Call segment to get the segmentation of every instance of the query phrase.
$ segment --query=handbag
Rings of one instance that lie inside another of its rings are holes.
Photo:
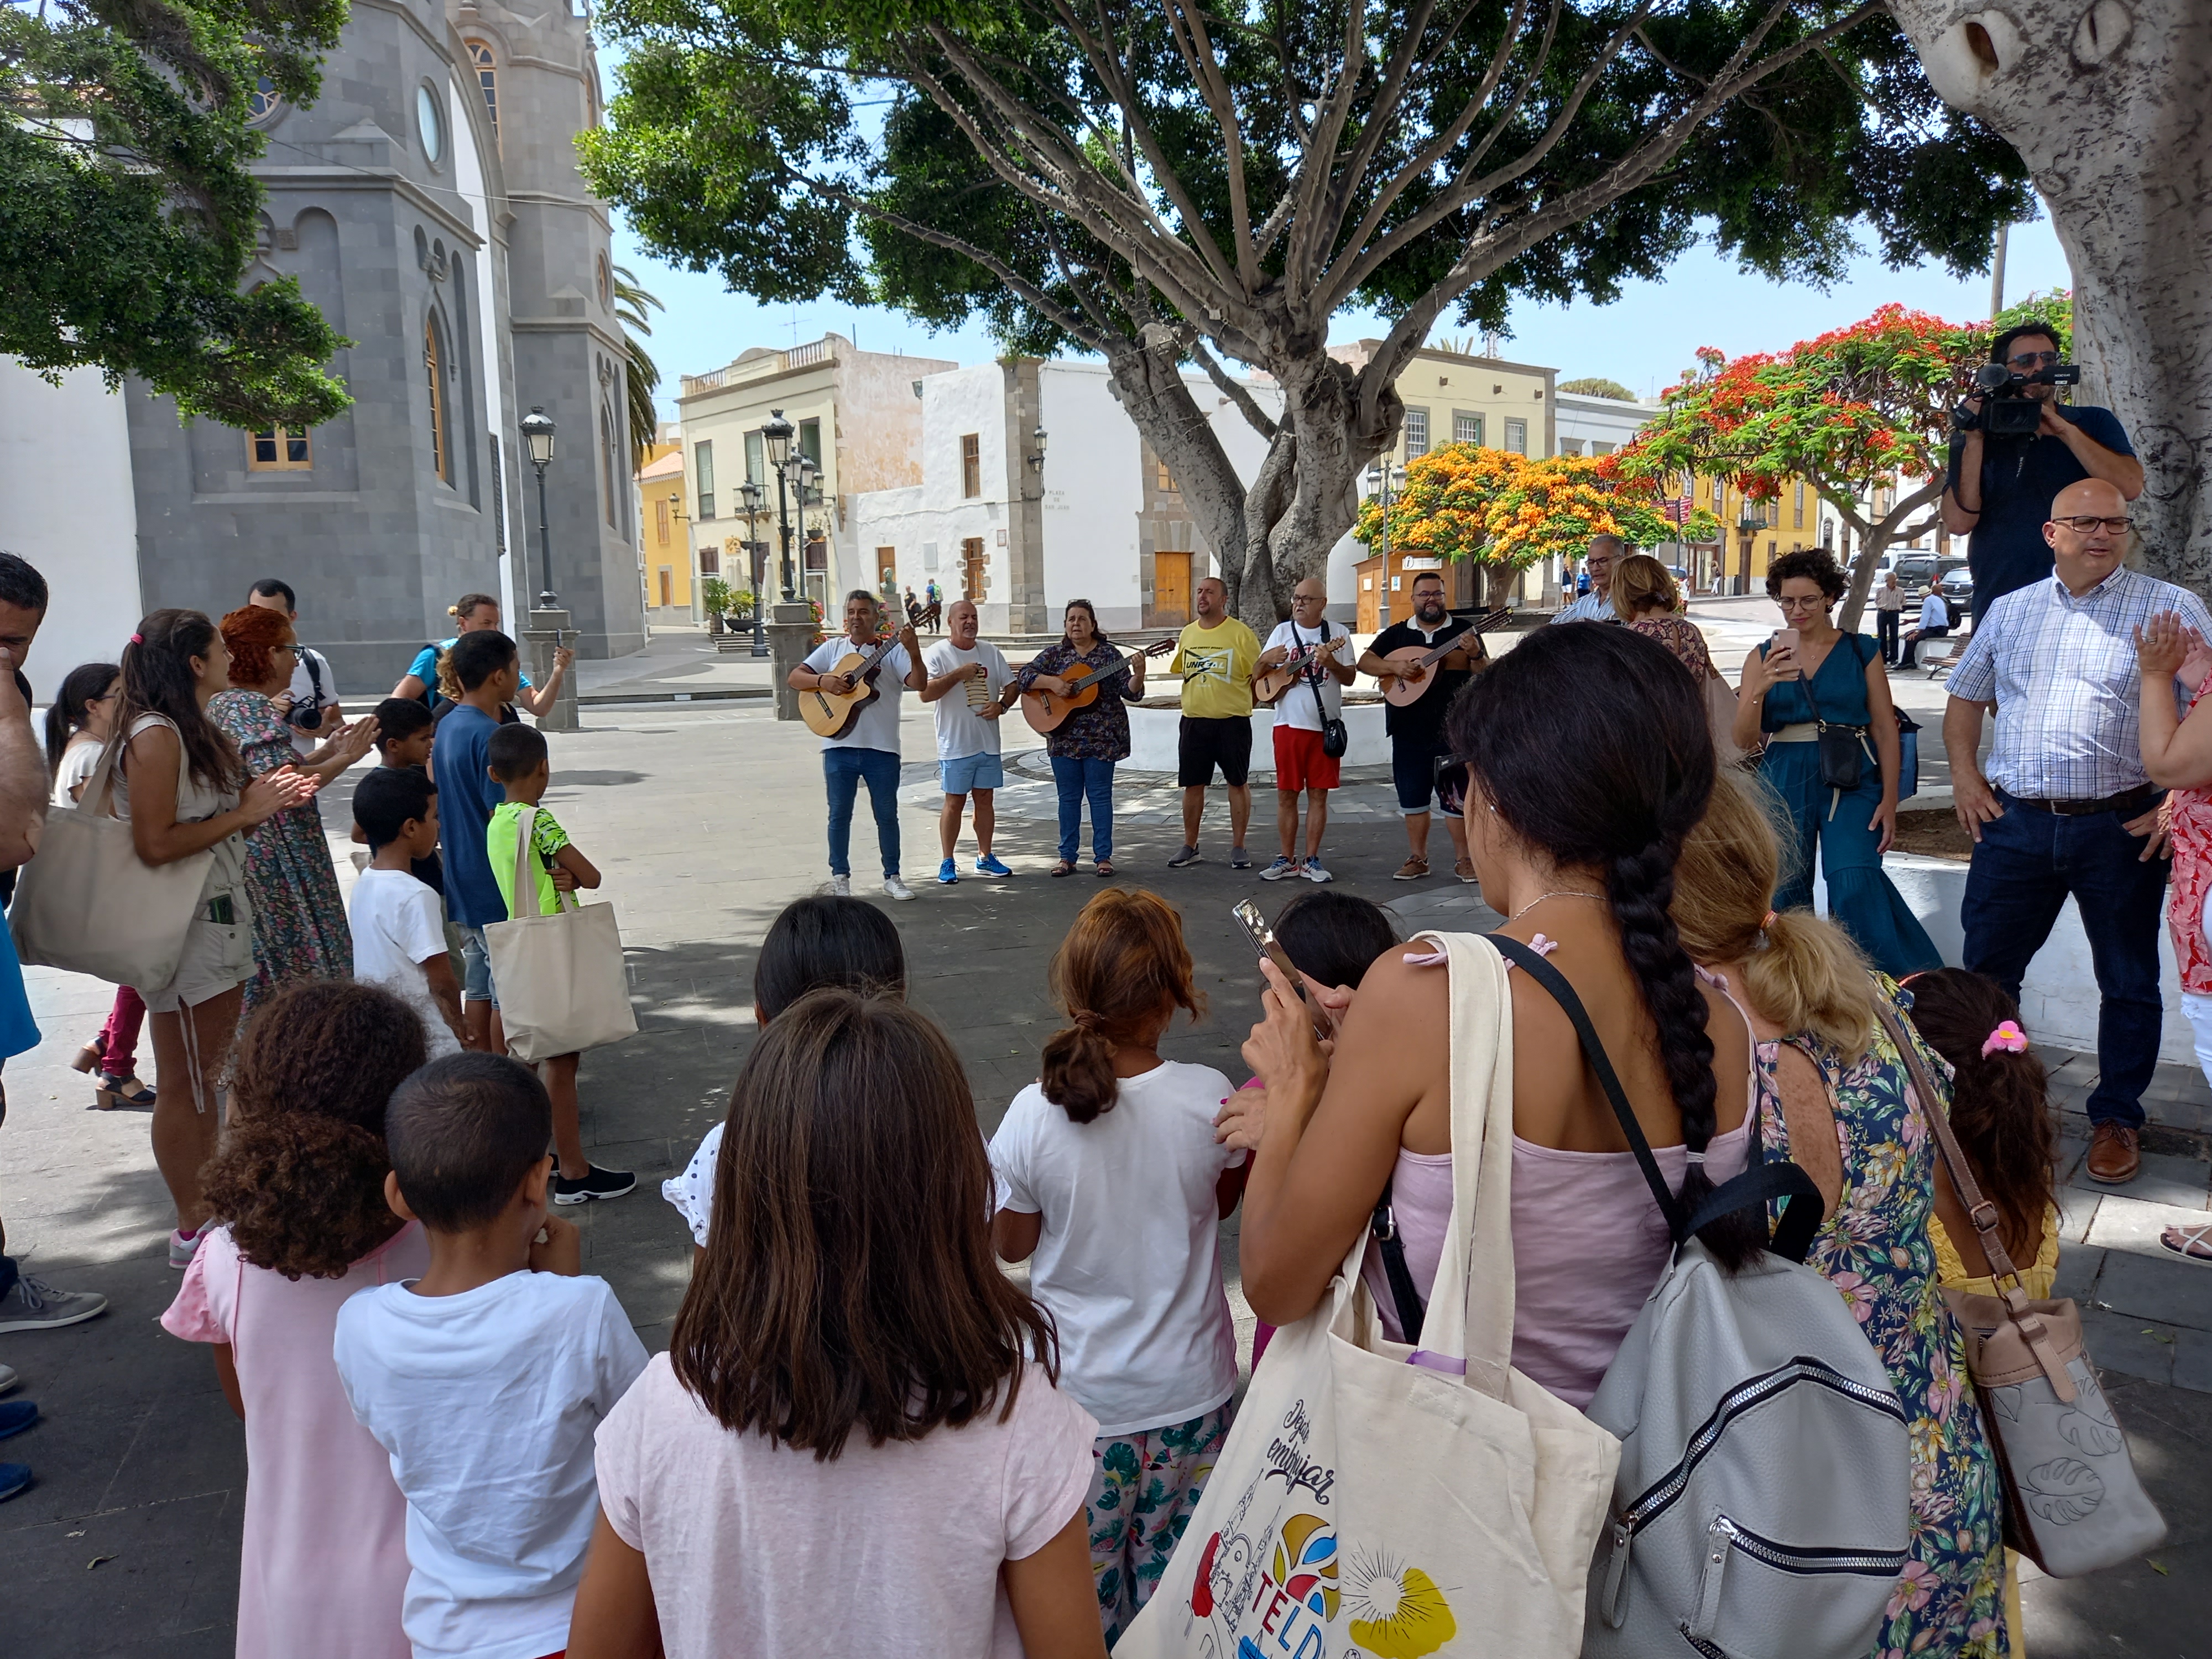
[[[2158,1545],[2166,1525],[2142,1487],[2085,1346],[2079,1310],[2072,1298],[2029,1299],[1999,1234],[1997,1209],[1984,1198],[1948,1124],[1945,1102],[1892,1006],[1882,997],[1876,1009],[1908,1069],[1960,1200],[1967,1210],[2001,1292],[1995,1297],[1943,1286],[1942,1297],[1965,1331],[1966,1358],[2005,1493],[2005,1541],[2054,1577],[2075,1577],[2124,1562]]]
[[[522,915],[483,929],[509,1052],[519,1060],[532,1063],[622,1041],[637,1031],[618,927],[611,904],[580,905],[573,893],[561,893],[560,908],[550,915]],[[535,807],[520,814],[513,891],[517,896],[537,892],[532,871]]]
[[[1818,730],[1818,750],[1822,785],[1841,794],[1857,790],[1862,780],[1867,727],[1832,724],[1820,715],[1813,688],[1814,675],[1806,674],[1801,682]],[[1858,654],[1856,635],[1845,638],[1855,660],[1863,668],[1864,661]]]
[[[1486,939],[1428,934],[1448,952],[1454,1203],[1419,1349],[1387,1340],[1360,1272],[1369,1231],[1363,1227],[1319,1308],[1273,1337],[1188,1525],[1152,1598],[1115,1646],[1116,1659],[1294,1659],[1360,1653],[1566,1659],[1581,1650],[1587,1573],[1611,1492],[1619,1441],[1510,1365],[1514,1283],[1510,1228],[1512,1028],[1504,960]]]
[[[106,744],[76,804],[52,805],[35,857],[23,867],[9,915],[9,930],[22,964],[56,967],[118,984],[153,989],[167,986],[175,977],[191,925],[199,909],[216,855],[212,848],[161,866],[149,865],[138,856],[129,820],[112,815],[114,773],[125,744]],[[179,747],[179,789],[186,762]]]

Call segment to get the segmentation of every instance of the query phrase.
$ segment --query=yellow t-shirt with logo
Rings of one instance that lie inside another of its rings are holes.
[[[1250,682],[1261,649],[1256,636],[1243,622],[1231,617],[1210,630],[1194,621],[1182,630],[1169,673],[1182,676],[1181,712],[1192,718],[1215,719],[1250,716],[1254,707]]]

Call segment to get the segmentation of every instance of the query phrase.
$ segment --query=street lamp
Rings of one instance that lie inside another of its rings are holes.
[[[1395,488],[1402,486],[1405,476],[1404,468],[1379,457],[1369,468],[1366,478],[1376,492],[1379,505],[1382,562],[1378,595],[1378,625],[1386,628],[1391,623],[1389,514]]]
[[[755,537],[755,519],[763,501],[764,491],[760,484],[749,477],[740,485],[739,493],[743,501],[748,525],[746,542],[749,574],[752,594],[752,657],[765,658],[770,654],[764,632],[763,557],[766,545]]]
[[[520,428],[537,477],[540,515],[541,578],[545,585],[538,596],[537,608],[546,611],[558,608],[557,595],[552,591],[550,546],[550,520],[547,505],[546,471],[555,453],[556,424],[540,406],[533,406],[529,415],[521,419]]]
[[[795,428],[779,409],[775,409],[762,430],[768,465],[776,473],[780,541],[782,599],[788,604],[795,599],[791,553],[791,540],[787,491],[786,466],[791,453]]]
[[[1041,423],[1034,430],[1032,436],[1033,448],[1027,457],[1027,463],[1030,467],[1041,474],[1045,460],[1048,436],[1046,428]]]

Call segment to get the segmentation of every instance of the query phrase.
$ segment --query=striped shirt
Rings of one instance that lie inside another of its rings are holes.
[[[1556,613],[1551,620],[1554,623],[1584,621],[1618,623],[1620,619],[1611,600],[1609,589],[1594,588]]]
[[[2002,595],[1991,605],[1960,657],[1947,688],[1954,698],[1996,704],[1996,731],[1986,770],[1989,781],[2020,799],[2087,800],[2120,793],[2148,782],[2141,756],[2136,629],[2155,613],[2178,611],[2184,623],[2212,635],[2212,615],[2197,594],[2123,567],[2077,599],[2056,575]]]

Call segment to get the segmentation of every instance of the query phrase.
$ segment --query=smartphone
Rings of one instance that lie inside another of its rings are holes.
[[[1291,963],[1261,913],[1250,899],[1239,900],[1233,908],[1233,914],[1248,935],[1258,956],[1273,962],[1304,1004],[1318,1036],[1326,1038],[1334,1036],[1331,1016],[1310,994],[1305,978]]]
[[[1778,629],[1773,637],[1771,650],[1787,650],[1794,653],[1799,648],[1801,641],[1800,629],[1791,627],[1785,627]]]

